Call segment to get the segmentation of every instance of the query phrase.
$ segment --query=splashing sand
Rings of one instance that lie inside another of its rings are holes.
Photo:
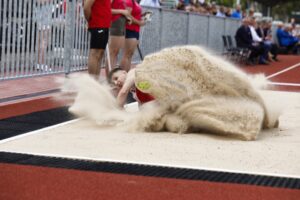
[[[277,125],[280,109],[273,112],[276,105],[266,106],[266,102],[257,88],[265,86],[265,80],[263,76],[249,77],[230,63],[214,56],[213,56],[203,49],[195,46],[184,46],[165,49],[157,53],[147,56],[142,63],[137,66],[135,75],[136,81],[136,88],[145,83],[150,87],[138,88],[144,92],[149,93],[156,98],[156,101],[146,104],[141,107],[139,112],[127,112],[118,108],[115,99],[111,94],[109,87],[99,83],[87,75],[73,76],[68,79],[64,86],[64,91],[72,91],[77,93],[74,103],[70,108],[70,112],[80,116],[86,117],[102,125],[109,125],[113,126],[122,125],[126,129],[132,131],[167,131],[181,133],[206,131],[226,135],[232,135],[245,140],[254,140],[262,128],[272,128]]]

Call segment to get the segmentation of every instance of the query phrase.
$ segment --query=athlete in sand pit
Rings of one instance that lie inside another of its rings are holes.
[[[137,93],[147,96],[145,102],[155,99],[159,107],[152,112],[144,113],[137,128],[148,131],[166,131],[186,133],[204,130],[221,134],[232,134],[246,140],[251,140],[255,139],[262,128],[271,128],[278,125],[278,116],[273,116],[267,108],[258,90],[251,81],[251,78],[231,64],[210,54],[205,50],[196,46],[184,46],[178,47],[168,48],[156,53],[147,56],[141,64],[127,74],[124,70],[116,69],[110,73],[109,82],[119,89],[117,100],[118,105],[122,107],[126,101],[126,97],[132,88],[136,88]]]
[[[121,107],[123,107],[126,102],[129,92],[135,93],[133,94],[134,98],[141,104],[154,100],[154,97],[149,94],[141,92],[140,90],[135,87],[135,69],[132,69],[128,72],[127,72],[121,68],[115,68],[109,73],[108,77],[108,81],[110,85],[112,85],[113,88],[116,92],[117,100],[117,104]]]

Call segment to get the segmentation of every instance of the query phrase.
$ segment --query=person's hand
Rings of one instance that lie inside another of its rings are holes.
[[[133,21],[131,17],[126,17],[127,22],[130,26],[131,25]]]
[[[122,10],[121,14],[125,17],[127,18],[131,18],[131,14],[129,10],[125,9],[126,10]]]
[[[126,18],[128,24],[132,24],[132,17],[130,13],[130,11],[125,9],[124,11],[123,9],[121,14]]]
[[[147,23],[146,22],[145,20],[141,20],[139,23],[139,26],[143,26]]]

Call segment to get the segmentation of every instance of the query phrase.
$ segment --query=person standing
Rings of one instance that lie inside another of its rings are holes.
[[[125,44],[123,54],[120,65],[124,70],[128,72],[130,70],[131,66],[131,60],[139,42],[140,31],[140,27],[145,25],[145,21],[142,18],[142,7],[134,0],[127,0],[126,3],[131,12],[132,19],[132,23],[126,25]]]
[[[84,0],[84,15],[88,23],[88,28],[91,35],[90,44],[90,49],[88,59],[88,73],[96,78],[98,78],[100,74],[100,63],[104,55],[104,53],[108,40],[109,34],[109,30],[111,23],[111,16],[112,18],[111,9],[111,0]]]
[[[124,46],[125,40],[125,29],[126,23],[131,23],[131,17],[130,12],[126,5],[125,0],[112,0],[111,2],[112,16],[112,23],[109,35],[109,42],[108,40],[109,48],[109,53],[110,63],[106,63],[106,75],[108,75],[109,70],[112,70],[108,68],[115,68],[117,64],[117,61],[118,55],[120,51]]]
[[[51,71],[47,64],[47,59],[48,41],[51,36],[51,28],[53,19],[52,18],[52,11],[53,7],[52,3],[48,0],[38,0],[37,3],[36,15],[38,34],[38,57],[36,69],[38,70],[45,71]]]

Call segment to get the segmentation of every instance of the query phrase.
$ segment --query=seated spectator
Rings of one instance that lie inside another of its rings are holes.
[[[264,23],[262,21],[258,21],[258,23],[257,24],[254,18],[252,18],[253,20],[253,28],[251,26],[251,30],[255,32],[251,33],[255,35],[254,36],[253,38],[258,38],[259,41],[258,42],[262,44],[264,48],[267,52],[265,52],[265,59],[268,61],[277,60],[277,49],[274,43],[274,45],[273,46],[272,42],[269,37],[265,36],[265,34],[263,28]],[[273,50],[273,54],[272,55],[270,54],[271,50]],[[255,28],[257,29],[254,30],[254,28]]]
[[[254,17],[255,10],[253,9],[255,8],[250,8],[249,10],[248,17]]]
[[[300,49],[300,46],[299,39],[291,35],[291,34],[289,31],[291,30],[289,26],[287,26],[283,28],[282,24],[279,24],[278,28],[276,33],[278,41],[280,46],[285,47],[286,47],[288,51],[292,51],[293,53],[298,54]]]
[[[256,45],[253,40],[252,38],[251,31],[249,26],[250,22],[249,18],[245,18],[244,20],[243,18],[242,24],[238,29],[235,36],[237,47],[244,48],[251,50],[251,52],[248,59],[247,64],[254,64],[255,62],[255,58],[259,57],[261,63],[265,62],[264,61],[263,56],[264,50],[262,46],[260,45]]]
[[[296,25],[296,23],[292,23],[291,27],[292,26],[291,34],[295,37],[300,39],[300,29],[299,25]]]
[[[272,35],[272,22],[263,21],[256,30],[259,36],[263,39],[265,43],[270,43],[271,47],[270,52],[272,55],[272,60],[277,61],[278,61],[277,57],[278,53],[278,46],[274,41]]]
[[[260,57],[259,64],[268,64],[267,62],[268,58],[268,54],[269,54],[271,48],[271,44],[268,42],[264,42],[264,40],[260,37],[258,35],[255,29],[257,28],[257,24],[255,18],[251,17],[249,17],[249,26],[254,47],[255,46],[261,46],[261,47],[263,50],[263,55]]]
[[[243,20],[246,16],[247,18],[247,12],[244,8],[244,10],[242,10],[242,18]]]
[[[241,19],[242,19],[241,6],[240,5],[236,5],[236,9],[231,15],[232,18]]]

